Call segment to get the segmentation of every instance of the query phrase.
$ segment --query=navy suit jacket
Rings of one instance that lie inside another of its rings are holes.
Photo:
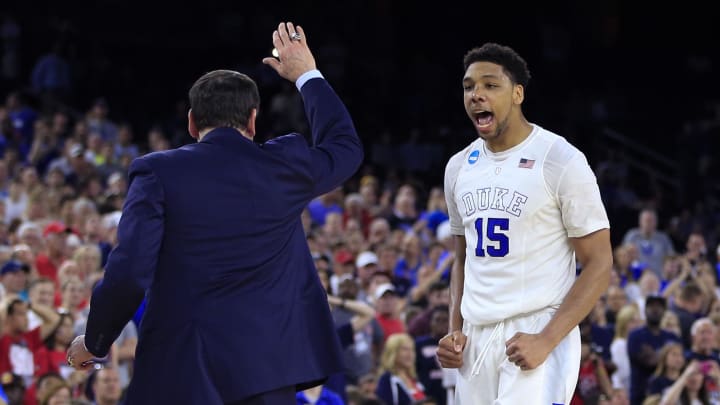
[[[310,255],[300,217],[310,200],[339,186],[355,172],[363,159],[361,143],[345,106],[323,78],[313,78],[304,84],[301,91],[312,132],[313,146],[299,134],[291,134],[257,145],[232,128],[218,128],[205,135],[201,142],[168,151],[153,153],[134,159],[129,171],[130,186],[118,229],[118,246],[110,253],[103,282],[93,292],[85,339],[88,350],[96,356],[104,356],[147,293],[147,305],[140,329],[134,373],[127,395],[127,404],[223,404],[282,387],[296,385],[300,390],[342,370],[341,351],[326,297]]]

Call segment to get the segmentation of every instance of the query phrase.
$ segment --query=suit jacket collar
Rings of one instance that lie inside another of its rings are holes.
[[[253,144],[254,142],[246,137],[240,132],[234,128],[226,127],[222,127],[220,128],[216,128],[207,133],[202,139],[200,143],[212,143],[221,144],[236,143],[244,141]]]

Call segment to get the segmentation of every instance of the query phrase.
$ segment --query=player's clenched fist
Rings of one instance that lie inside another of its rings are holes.
[[[451,333],[442,338],[439,342],[437,352],[437,357],[440,363],[443,368],[460,368],[463,364],[463,352],[467,338],[462,332],[458,330]]]

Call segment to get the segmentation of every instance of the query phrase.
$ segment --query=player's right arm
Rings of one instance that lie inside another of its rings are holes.
[[[455,260],[452,267],[450,281],[450,291],[451,295],[450,306],[449,333],[438,342],[437,357],[443,368],[458,368],[462,366],[462,354],[466,341],[466,337],[462,332],[463,321],[460,309],[464,290],[464,275],[466,255],[466,241],[462,219],[455,197],[455,187],[460,169],[470,147],[456,154],[449,160],[445,170],[444,189],[451,231],[454,237]]]
[[[455,235],[454,240],[456,257],[452,269],[450,281],[450,308],[449,333],[439,341],[437,355],[441,365],[445,368],[458,368],[463,365],[462,354],[466,341],[466,337],[462,332],[463,321],[460,308],[464,289],[464,273],[466,253],[466,240],[464,236]]]

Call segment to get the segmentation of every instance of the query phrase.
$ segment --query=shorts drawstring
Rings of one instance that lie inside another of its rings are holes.
[[[488,353],[491,346],[495,343],[496,339],[502,340],[504,336],[504,327],[505,321],[503,320],[496,324],[490,336],[484,345],[480,354],[476,360],[473,364],[471,371],[471,376],[475,376],[479,375],[481,367]],[[471,335],[474,335],[476,327],[471,327]]]

